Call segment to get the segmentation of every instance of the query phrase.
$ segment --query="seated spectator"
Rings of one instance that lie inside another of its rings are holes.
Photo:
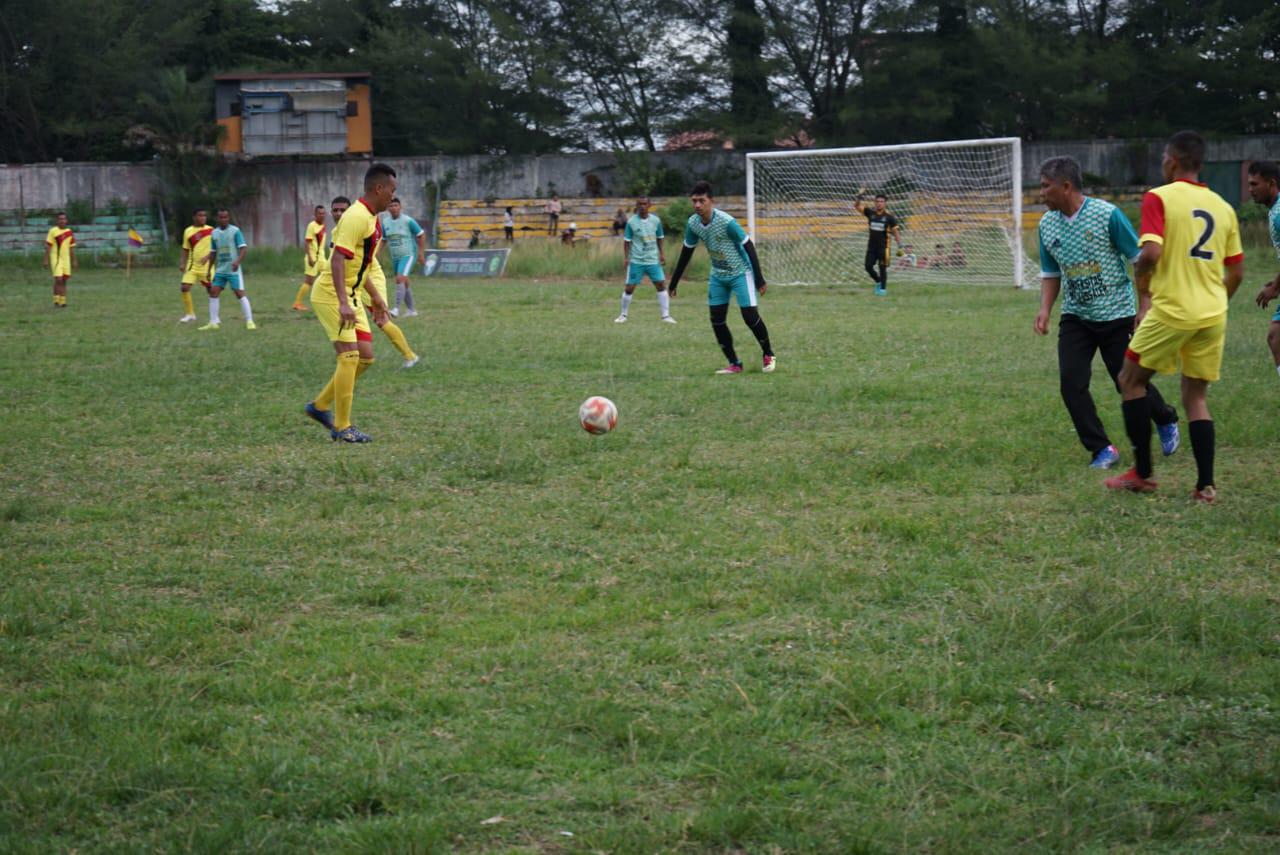
[[[954,243],[950,253],[947,258],[947,266],[952,267],[961,268],[967,266],[967,261],[964,250],[958,241]]]
[[[611,225],[612,232],[614,236],[619,236],[624,232],[628,219],[624,209],[619,208],[616,212]]]
[[[481,232],[479,228],[473,228],[470,239],[468,243],[468,249],[474,249],[480,247],[481,241]]]

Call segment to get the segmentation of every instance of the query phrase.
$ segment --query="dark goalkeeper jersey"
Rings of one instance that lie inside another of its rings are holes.
[[[869,246],[885,246],[890,231],[898,227],[898,221],[891,213],[877,214],[873,208],[864,208],[862,212],[868,220],[869,230]]]

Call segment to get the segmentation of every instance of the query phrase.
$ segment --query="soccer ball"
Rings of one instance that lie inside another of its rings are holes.
[[[578,415],[581,426],[589,433],[598,435],[608,433],[616,426],[618,414],[616,405],[609,399],[599,396],[592,396],[581,404]]]

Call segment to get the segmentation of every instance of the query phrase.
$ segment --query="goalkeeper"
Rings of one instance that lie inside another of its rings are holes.
[[[889,264],[888,238],[891,234],[901,252],[902,246],[898,221],[895,216],[887,211],[887,197],[883,194],[879,194],[874,197],[874,207],[863,207],[860,200],[858,206],[868,221],[869,231],[864,264],[875,285],[874,293],[879,296],[887,295],[887,275]]]

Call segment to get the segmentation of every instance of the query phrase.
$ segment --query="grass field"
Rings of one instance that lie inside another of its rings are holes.
[[[313,318],[290,313],[293,278],[253,273],[246,273],[260,329],[249,334],[229,298],[217,334],[176,324],[181,308],[170,274],[87,270],[71,282],[69,310],[54,312],[40,272],[21,273],[0,288],[8,443],[0,451],[0,851],[707,852],[1274,851],[1280,844],[1280,485],[1275,468],[1280,390],[1264,342],[1268,314],[1251,305],[1255,274],[1234,301],[1224,379],[1210,395],[1218,422],[1218,506],[1193,506],[1190,447],[1157,462],[1158,495],[1107,495],[1078,444],[1058,396],[1054,340],[1032,335],[1036,296],[1002,288],[902,285],[880,300],[865,287],[772,289],[761,305],[780,358],[776,374],[761,375],[756,347],[734,312],[731,318],[749,373],[725,378],[695,281],[680,290],[675,327],[659,324],[651,289],[638,292],[628,325],[616,325],[618,286],[584,281],[418,282],[419,317],[401,324],[425,362],[407,373],[379,334],[377,363],[358,385],[354,421],[377,438],[371,446],[335,446],[300,410],[332,372],[332,352]],[[590,393],[611,396],[622,415],[615,433],[595,439],[575,426],[576,406]],[[1125,447],[1118,398],[1095,376],[1095,393],[1117,446]]]

